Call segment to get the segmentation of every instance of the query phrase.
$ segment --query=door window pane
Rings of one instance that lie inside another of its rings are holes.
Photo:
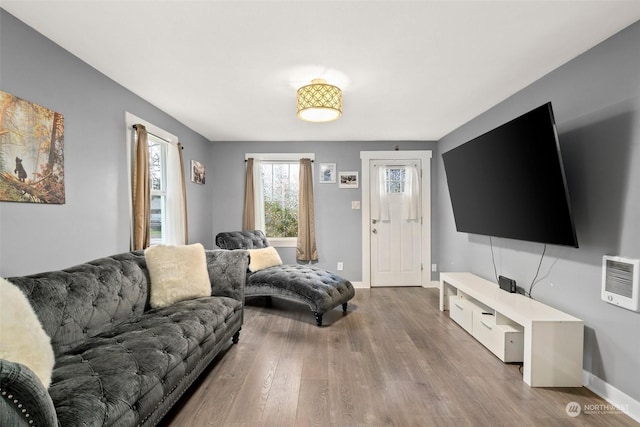
[[[387,168],[385,176],[386,178],[386,193],[404,193],[405,189],[406,168]]]

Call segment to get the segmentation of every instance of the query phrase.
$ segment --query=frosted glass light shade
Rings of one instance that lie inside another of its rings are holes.
[[[312,122],[327,122],[336,120],[342,116],[342,92],[340,88],[326,83],[324,79],[314,79],[311,84],[299,88],[297,92],[297,116],[302,120]]]

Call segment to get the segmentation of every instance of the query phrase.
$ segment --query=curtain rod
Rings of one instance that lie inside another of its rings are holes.
[[[172,142],[166,139],[147,131],[148,134],[153,136],[156,138],[160,139],[165,142],[169,143],[173,143]],[[133,129],[137,130],[137,124],[132,125]],[[181,144],[181,149],[184,150],[184,145]]]

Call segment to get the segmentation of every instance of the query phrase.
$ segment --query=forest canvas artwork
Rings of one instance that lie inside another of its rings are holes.
[[[65,204],[64,173],[64,118],[62,114],[4,92],[0,90],[0,201],[57,204]]]

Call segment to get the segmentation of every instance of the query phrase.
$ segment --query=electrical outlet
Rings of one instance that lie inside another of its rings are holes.
[[[437,264],[432,264],[432,272],[437,272]]]
[[[338,262],[337,265],[337,269],[338,271],[342,271],[343,269],[343,262]]]

